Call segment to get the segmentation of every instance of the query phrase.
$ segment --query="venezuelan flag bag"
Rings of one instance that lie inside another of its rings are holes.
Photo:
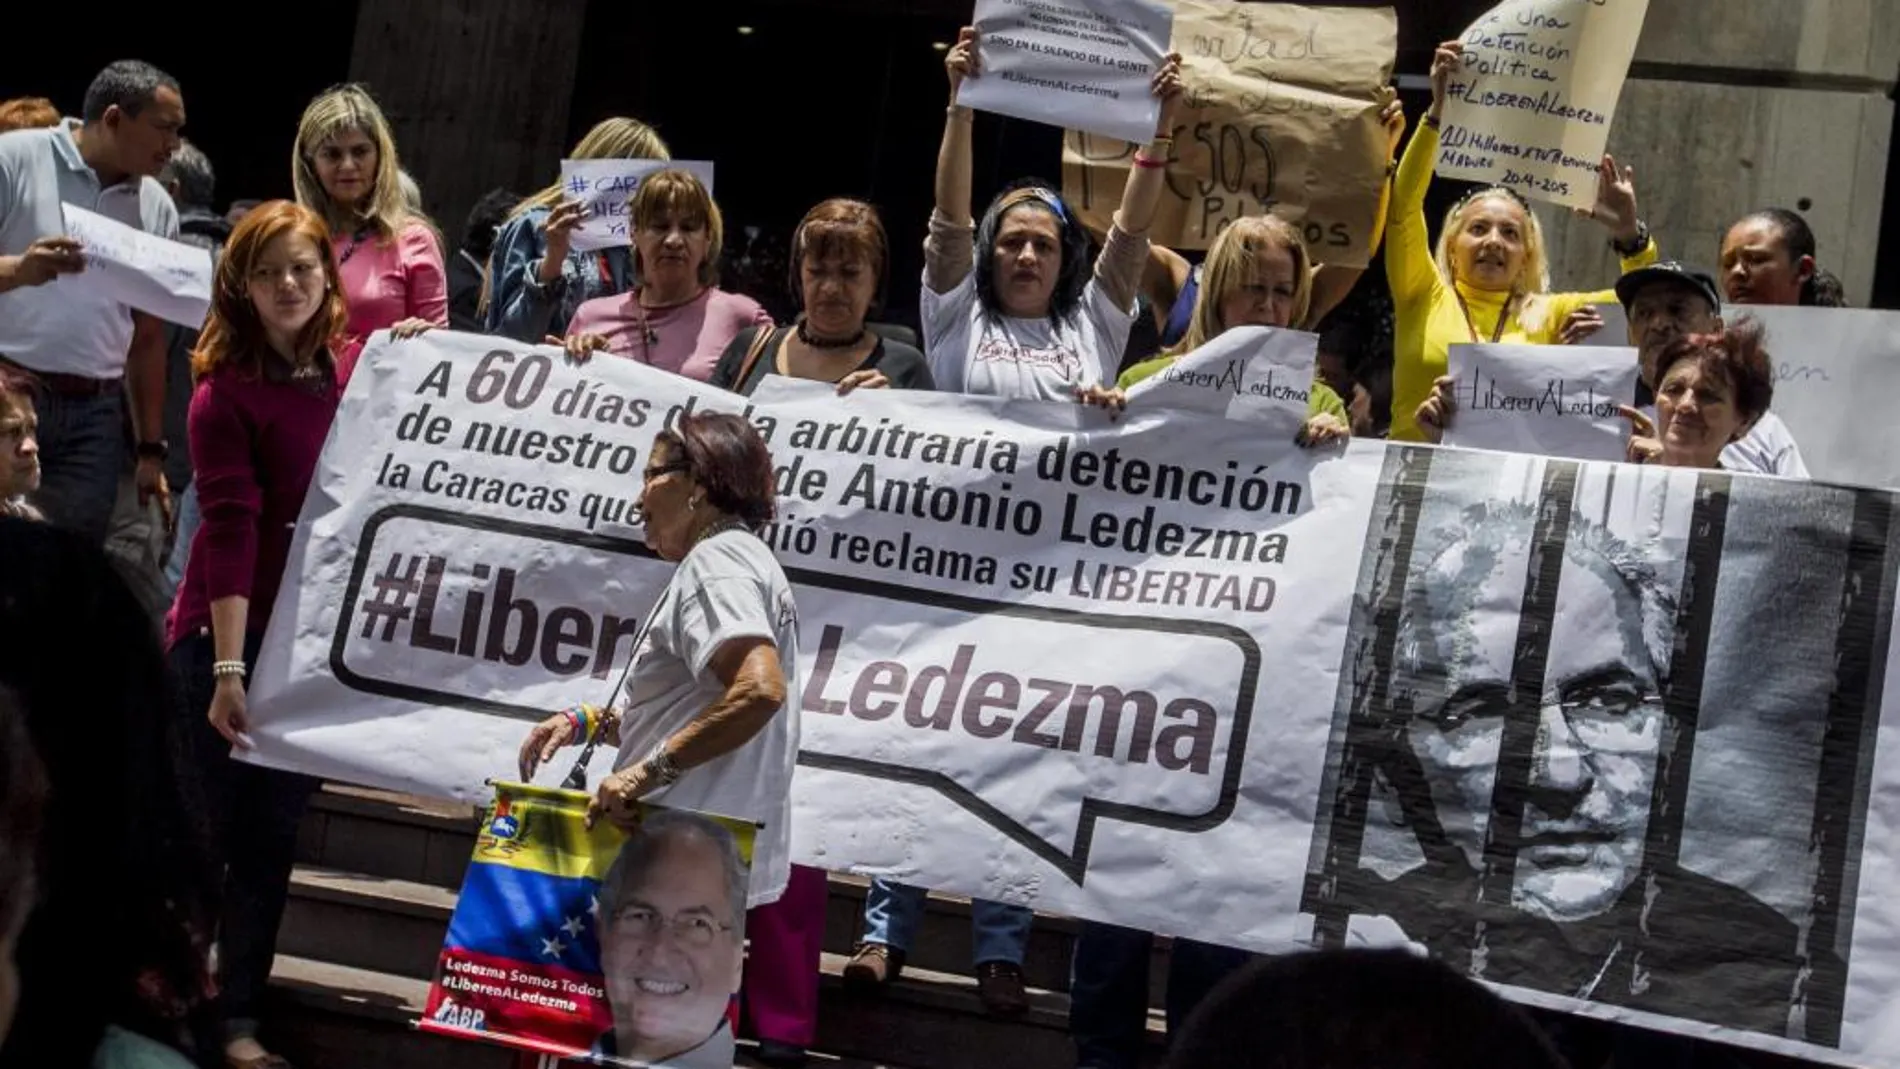
[[[588,793],[498,782],[455,908],[419,1028],[597,1064],[729,1068],[733,1063],[728,1008],[738,989],[743,958],[746,891],[755,826],[744,822],[655,806],[642,806],[639,828],[629,836],[603,820],[585,828]]]

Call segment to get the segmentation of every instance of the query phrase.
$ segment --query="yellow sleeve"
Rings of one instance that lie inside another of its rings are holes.
[[[1309,393],[1309,403],[1307,415],[1309,419],[1320,414],[1331,414],[1347,425],[1351,426],[1351,419],[1347,408],[1341,396],[1326,383],[1315,378]]]
[[[1431,252],[1429,231],[1424,212],[1425,199],[1438,156],[1440,132],[1436,126],[1421,121],[1412,135],[1393,181],[1388,200],[1384,260],[1389,286],[1395,301],[1402,302],[1417,298],[1433,285],[1436,271]]]
[[[1126,390],[1158,373],[1176,361],[1177,356],[1164,355],[1131,366],[1119,376],[1115,384],[1117,388]]]
[[[1564,320],[1577,309],[1589,305],[1619,303],[1615,292],[1613,288],[1598,291],[1552,294],[1549,299],[1549,312],[1543,330],[1539,331],[1534,343],[1552,343],[1558,336]],[[1626,274],[1657,263],[1660,259],[1659,248],[1653,238],[1636,256],[1620,258],[1621,273]]]

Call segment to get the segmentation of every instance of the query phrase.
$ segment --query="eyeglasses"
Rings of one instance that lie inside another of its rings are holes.
[[[1554,708],[1561,713],[1580,744],[1595,750],[1615,751],[1640,746],[1650,717],[1663,709],[1664,697],[1639,686],[1633,681],[1612,681],[1582,688],[1561,699],[1539,701],[1539,711]],[[1505,683],[1488,682],[1461,687],[1436,709],[1421,712],[1418,718],[1447,734],[1469,729],[1497,730],[1512,707]]]
[[[733,925],[719,923],[703,913],[685,913],[669,918],[654,909],[644,906],[628,906],[612,915],[611,924],[615,932],[635,931],[647,939],[656,938],[663,927],[669,931],[676,942],[689,948],[702,949],[709,947],[720,933],[733,931]]]
[[[672,473],[690,471],[690,464],[683,461],[677,461],[671,463],[645,468],[642,474],[643,484]]]

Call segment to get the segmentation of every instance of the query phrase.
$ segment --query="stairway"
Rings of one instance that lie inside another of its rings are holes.
[[[414,1029],[474,840],[475,814],[469,807],[332,784],[316,795],[302,829],[271,990],[275,1045],[303,1069],[514,1069],[517,1055],[500,1048],[427,1034]],[[905,1069],[962,1069],[974,1065],[1067,1067],[1075,1057],[1066,1031],[1068,966],[1077,923],[1038,914],[1024,960],[1033,1008],[1022,1018],[1004,1022],[983,1014],[969,973],[970,933],[968,900],[932,894],[902,977],[879,996],[852,996],[841,987],[841,970],[856,940],[868,880],[834,874],[830,879],[818,1038],[814,1046],[813,1067],[901,1066]],[[1152,977],[1165,978],[1166,940],[1158,940]],[[1158,1014],[1150,1013],[1151,1051],[1159,1054],[1161,1033]]]

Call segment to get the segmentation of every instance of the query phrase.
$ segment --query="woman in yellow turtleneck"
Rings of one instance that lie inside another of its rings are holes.
[[[1385,266],[1396,311],[1394,395],[1390,438],[1409,441],[1427,440],[1430,428],[1420,427],[1417,409],[1432,396],[1434,382],[1446,373],[1449,345],[1484,341],[1538,344],[1556,344],[1571,313],[1587,305],[1614,302],[1614,292],[1551,294],[1542,228],[1522,197],[1503,186],[1482,190],[1462,200],[1448,213],[1435,254],[1430,245],[1423,204],[1440,149],[1439,128],[1449,77],[1460,65],[1460,44],[1454,40],[1438,47],[1431,70],[1434,103],[1406,149],[1394,181],[1386,238]],[[1626,272],[1656,262],[1658,256],[1646,226],[1637,219],[1633,169],[1619,170],[1607,155],[1600,166],[1597,201],[1590,215],[1612,231],[1612,243]]]

